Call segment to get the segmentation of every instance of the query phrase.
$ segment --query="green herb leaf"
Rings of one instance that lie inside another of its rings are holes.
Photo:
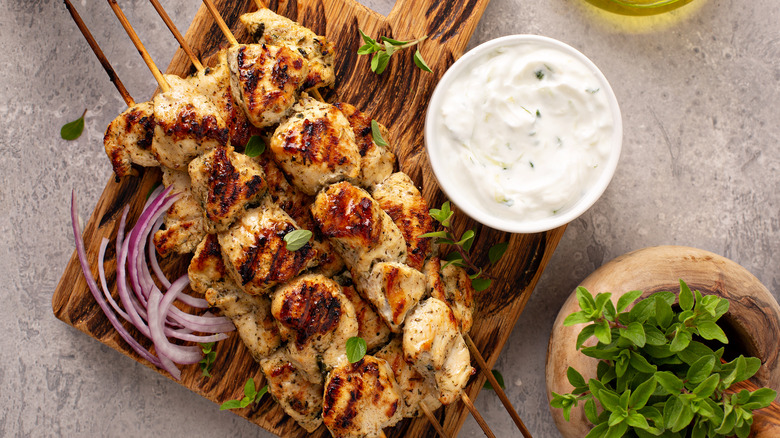
[[[313,235],[311,231],[303,229],[297,229],[299,230],[294,230],[288,233],[284,236],[284,240],[286,243],[286,249],[289,251],[296,251],[300,249],[309,242]]]
[[[611,330],[609,324],[606,320],[603,320],[599,323],[595,323],[596,325],[594,334],[598,340],[604,344],[610,344],[612,339],[611,334]]]
[[[673,315],[671,305],[658,294],[656,294],[655,299],[655,314],[656,320],[658,324],[662,329],[666,329],[671,323]]]
[[[371,69],[377,74],[382,74],[385,70],[389,64],[390,56],[387,52],[379,51],[373,55],[371,63]]]
[[[481,292],[485,290],[491,285],[492,281],[491,279],[481,278],[476,278],[472,279],[472,286],[476,292]]]
[[[629,405],[632,409],[637,410],[643,408],[647,403],[649,399],[653,394],[657,386],[657,381],[653,378],[650,379],[639,385],[636,390],[631,393],[629,400]]]
[[[420,69],[426,72],[432,73],[432,71],[423,58],[421,53],[418,48],[414,55],[413,59],[416,66]]]
[[[679,301],[680,307],[684,310],[692,310],[694,305],[694,298],[692,293],[690,289],[684,281],[680,279],[680,286]]]
[[[657,371],[657,367],[649,363],[646,358],[635,351],[631,351],[630,360],[630,364],[633,368],[642,373],[654,373]]]
[[[638,413],[632,413],[628,415],[626,420],[629,426],[646,430],[650,428],[650,426],[644,417]]]
[[[587,419],[592,423],[595,424],[598,422],[598,414],[597,410],[596,405],[593,398],[589,398],[584,404],[583,409]]]
[[[255,384],[253,378],[250,377],[245,384],[243,389],[245,397],[252,399],[257,395],[257,392]]]
[[[631,322],[626,329],[619,329],[620,336],[631,341],[635,345],[640,348],[644,347],[646,342],[645,331],[643,325],[638,322]]]
[[[388,147],[388,144],[382,135],[380,125],[376,120],[371,120],[371,126],[372,138],[374,143],[381,147]]]
[[[502,389],[506,388],[502,374],[497,370],[493,369],[492,373],[497,382]],[[485,389],[493,390],[494,389],[492,385],[489,380],[486,380],[483,387]]]
[[[229,400],[220,405],[220,410],[234,409],[241,408],[241,400]]]
[[[774,401],[777,395],[776,391],[772,389],[768,388],[761,388],[751,393],[747,403],[743,406],[746,408],[755,410],[764,408],[770,405],[772,401]]]
[[[377,43],[374,39],[368,36],[360,29],[358,29],[359,32],[363,39],[366,44],[371,45],[376,45]]]
[[[705,380],[711,374],[715,364],[715,358],[712,356],[704,356],[691,365],[687,373],[686,378],[687,381],[693,384],[697,384]]]
[[[587,323],[593,320],[585,311],[581,311],[570,314],[566,317],[563,324],[566,327],[578,324]]]
[[[577,370],[570,366],[569,366],[567,370],[567,377],[569,382],[573,387],[577,388],[586,386],[586,383],[583,377]]]
[[[84,127],[84,117],[87,111],[86,108],[82,115],[77,119],[62,126],[60,133],[62,139],[70,141],[74,140],[80,137],[83,131]]]
[[[700,321],[697,325],[697,329],[700,336],[705,339],[710,340],[717,340],[724,344],[728,344],[728,339],[723,331],[715,322],[711,321]]]
[[[347,357],[350,363],[355,363],[361,360],[365,355],[367,351],[367,346],[366,342],[363,338],[359,337],[352,337],[347,340],[346,349]]]
[[[617,303],[617,307],[616,309],[618,313],[622,312],[632,303],[641,296],[642,292],[643,291],[635,290],[626,293],[619,298]]]
[[[590,324],[581,330],[577,338],[576,343],[576,348],[579,350],[584,343],[586,341],[590,338],[595,334],[595,324]],[[566,325],[565,321],[564,323],[565,327]],[[569,325],[574,325],[573,323]]]
[[[595,301],[589,291],[585,288],[580,286],[576,290],[576,296],[578,300],[581,309],[587,312],[593,312],[596,306]]]
[[[711,396],[716,389],[720,381],[719,375],[713,374],[708,377],[697,386],[692,392],[702,398],[707,398]]]
[[[657,381],[664,390],[673,395],[678,394],[683,390],[684,386],[682,380],[672,373],[668,371],[658,371],[654,376]]]
[[[506,251],[508,247],[508,242],[502,242],[497,244],[496,244],[491,247],[488,252],[489,260],[491,264],[495,264],[502,258]]]
[[[358,49],[357,54],[360,55],[366,55],[371,54],[379,50],[378,46],[370,44],[365,44]]]
[[[688,346],[692,339],[691,333],[684,327],[680,325],[676,330],[674,336],[670,345],[670,350],[674,352],[678,352],[684,350]]]
[[[609,428],[608,424],[605,422],[595,426],[584,438],[603,438]]]
[[[380,36],[380,41],[389,43],[390,44],[396,46],[400,46],[411,43],[411,41],[403,41],[392,39],[388,37],[384,36]]]
[[[250,157],[256,157],[260,155],[265,151],[266,147],[265,143],[261,137],[257,135],[253,135],[249,139],[245,148],[244,154]]]

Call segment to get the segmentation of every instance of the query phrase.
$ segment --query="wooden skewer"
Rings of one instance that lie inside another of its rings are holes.
[[[162,91],[166,92],[172,89],[165,79],[158,67],[155,65],[148,52],[145,48],[116,1],[117,0],[107,0],[109,4],[133,43],[139,52],[158,83]]]
[[[163,20],[189,58],[198,71],[203,71],[204,67],[171,19],[158,0],[150,0],[150,1],[157,12]]]
[[[135,102],[112,67],[105,55],[82,19],[69,0],[64,0],[66,8],[70,14],[88,43],[111,80],[124,100],[128,107],[133,106]]]
[[[266,8],[266,7],[261,0],[255,0],[255,3],[258,8],[258,9],[262,9]]]
[[[526,427],[518,414],[512,405],[503,389],[501,388],[480,352],[471,338],[468,334],[463,334],[463,337],[482,372],[490,383],[501,401],[515,423],[525,438],[532,438],[530,433]]]
[[[379,434],[379,438],[387,438],[387,437],[384,432],[380,430]]]
[[[465,392],[461,393],[461,398],[464,403],[483,431],[488,438],[496,438],[495,434],[491,430],[486,422],[479,412],[473,404],[471,400]]]
[[[233,46],[235,46],[239,44],[227,25],[222,18],[219,12],[214,4],[212,0],[203,0],[203,2],[227,39],[229,43]]]
[[[443,438],[449,438],[448,434],[444,430],[442,426],[424,402],[420,402],[419,406],[422,411],[439,435]]]

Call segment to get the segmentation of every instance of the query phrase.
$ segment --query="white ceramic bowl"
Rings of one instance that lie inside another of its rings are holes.
[[[515,233],[533,233],[547,231],[566,224],[577,218],[595,203],[606,189],[616,169],[622,145],[622,119],[616,97],[607,80],[598,68],[584,55],[570,46],[557,40],[535,35],[511,35],[486,42],[471,50],[463,56],[449,68],[435,89],[427,110],[425,124],[425,140],[427,152],[435,175],[442,189],[450,200],[468,215],[480,223],[499,230]],[[600,90],[605,92],[614,125],[612,135],[609,141],[609,154],[600,174],[593,184],[570,206],[547,218],[531,220],[500,216],[480,207],[476,201],[463,191],[456,188],[455,179],[465,178],[462,174],[455,171],[447,164],[446,156],[453,153],[448,143],[439,138],[440,126],[442,122],[441,110],[448,88],[459,78],[481,64],[495,49],[528,44],[537,45],[541,48],[554,49],[569,55],[580,61],[590,70],[600,83]]]

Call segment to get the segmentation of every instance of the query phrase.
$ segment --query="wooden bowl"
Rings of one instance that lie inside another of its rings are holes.
[[[748,271],[733,261],[704,250],[679,246],[660,246],[641,249],[618,257],[593,272],[580,284],[594,294],[610,291],[615,304],[622,294],[632,290],[643,290],[642,298],[659,291],[679,292],[679,279],[684,280],[692,290],[700,290],[704,295],[715,294],[730,301],[729,311],[718,321],[731,341],[726,348],[726,356],[743,354],[760,358],[763,365],[751,380],[757,385],[780,390],[780,307],[768,290]],[[563,305],[556,319],[548,346],[546,369],[547,396],[551,400],[551,392],[568,393],[573,389],[565,375],[569,365],[581,372],[585,379],[595,378],[597,361],[580,353],[575,347],[576,339],[583,325],[564,327],[563,322],[567,315],[580,310],[574,291]],[[552,415],[559,430],[565,438],[580,438],[586,435],[591,427],[580,405],[571,414],[570,422],[564,421],[561,409],[551,409]],[[780,436],[775,428],[773,432],[759,436]],[[754,436],[758,435],[754,424]]]

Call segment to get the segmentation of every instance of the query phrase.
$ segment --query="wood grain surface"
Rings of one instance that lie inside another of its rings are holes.
[[[642,298],[661,291],[679,292],[679,279],[684,280],[692,290],[699,290],[705,295],[713,294],[730,301],[729,311],[717,322],[726,333],[730,342],[725,347],[724,358],[731,360],[741,354],[761,359],[762,365],[749,384],[780,390],[780,338],[776,335],[780,330],[780,306],[763,284],[747,270],[731,260],[704,250],[680,246],[659,246],[634,251],[616,258],[590,274],[581,284],[594,295],[605,292],[612,293],[611,300],[616,303],[620,295],[633,290],[643,290]],[[567,315],[580,310],[575,290],[563,305],[555,322],[548,346],[546,373],[548,400],[552,391],[560,394],[571,392],[573,388],[566,377],[567,368],[572,365],[587,379],[595,377],[597,361],[576,351],[576,338],[583,325],[564,327],[563,322]],[[581,405],[571,412],[571,422],[564,421],[561,409],[551,409],[553,418],[565,438],[584,437],[592,425],[586,420]],[[765,438],[780,436],[780,410],[774,406],[757,412],[751,436]]]
[[[400,168],[414,180],[431,206],[439,206],[445,199],[433,176],[423,145],[423,123],[428,100],[443,73],[464,51],[488,0],[398,0],[390,14],[384,17],[351,0],[270,1],[268,7],[328,37],[337,47],[336,63],[337,85],[323,96],[328,100],[349,102],[387,126],[391,134],[391,143],[399,159]],[[495,279],[493,287],[477,295],[478,309],[471,335],[490,366],[494,364],[564,231],[564,226],[546,233],[511,235],[479,225],[460,212],[455,205],[456,217],[454,224],[457,233],[475,227],[477,234],[474,250],[478,264],[487,265],[487,250],[495,243],[509,241],[509,248],[504,258],[487,273]],[[160,179],[159,169],[145,169],[138,176],[109,181],[85,228],[84,235],[90,263],[96,273],[99,241],[105,236],[111,240],[106,258],[109,285],[115,294],[114,245],[121,210],[130,205],[130,224],[138,217],[147,193]],[[53,296],[53,311],[58,318],[122,353],[160,372],[135,354],[117,335],[89,292],[74,253]],[[259,383],[264,380],[256,364],[236,336],[218,344],[213,377],[204,379],[196,365],[183,368],[181,384],[216,403],[241,397],[243,384],[251,376]],[[368,56],[357,56],[356,51],[362,42],[357,28],[374,37],[383,35],[399,39],[411,39],[426,35],[430,36],[419,48],[434,73],[425,73],[414,66],[411,49],[395,54],[386,72],[380,76],[370,72]],[[267,396],[261,403],[234,412],[282,437],[329,436],[324,427],[308,435]],[[228,44],[205,8],[201,7],[184,37],[207,64],[216,51]],[[238,20],[240,14],[256,9],[252,0],[215,0],[217,6],[240,42],[248,42],[249,38]],[[468,415],[463,403],[455,403],[434,413],[450,434],[455,435]],[[411,436],[433,436],[434,430],[424,418],[404,421],[385,433],[390,437]],[[171,278],[185,273],[190,256],[165,258],[160,263]],[[192,72],[193,68],[183,51],[179,50],[167,68],[168,73],[182,75]],[[475,399],[484,382],[484,376],[476,374],[467,388],[470,398]]]

